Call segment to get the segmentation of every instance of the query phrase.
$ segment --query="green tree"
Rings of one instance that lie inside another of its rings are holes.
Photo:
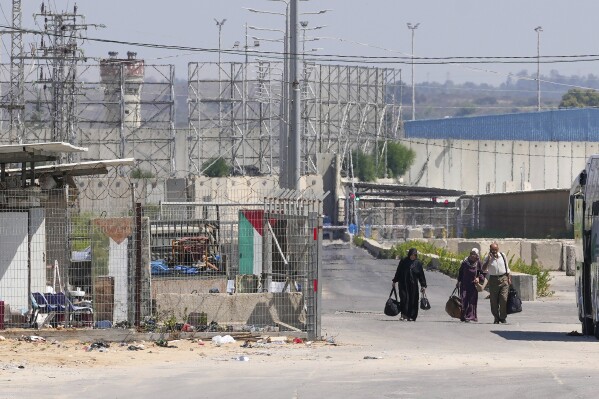
[[[572,108],[595,107],[599,107],[599,94],[596,90],[588,89],[578,89],[574,88],[576,89],[571,89],[563,96],[558,108]]]
[[[358,177],[361,181],[368,182],[376,180],[377,174],[375,160],[373,156],[364,152],[360,150],[352,150],[352,156],[353,176]]]
[[[146,178],[146,179],[155,177],[154,176],[154,174],[150,171],[145,170],[138,167],[131,171],[130,176],[131,178],[140,179]]]
[[[393,177],[398,177],[404,175],[414,162],[416,153],[411,149],[398,142],[391,142],[387,142],[387,167]],[[384,177],[384,170],[382,170],[383,174],[382,176],[379,171],[379,177]]]
[[[202,169],[204,174],[209,177],[225,177],[230,175],[231,168],[226,161],[222,158],[212,158],[202,164]]]

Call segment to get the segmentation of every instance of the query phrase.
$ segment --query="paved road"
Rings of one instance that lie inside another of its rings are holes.
[[[188,362],[103,371],[71,370],[60,377],[60,381],[44,379],[38,386],[34,375],[29,378],[30,384],[0,388],[0,397],[33,397],[43,393],[45,397],[126,398],[157,397],[228,398],[465,398],[489,397],[494,398],[594,398],[599,385],[599,343],[594,338],[567,336],[568,331],[581,330],[576,317],[572,278],[556,273],[554,283],[555,297],[544,300],[524,303],[524,312],[508,317],[508,325],[493,325],[487,300],[481,295],[479,306],[479,323],[462,323],[447,316],[443,306],[456,282],[437,272],[427,272],[428,294],[433,309],[421,313],[417,322],[402,322],[385,316],[382,311],[397,262],[393,260],[375,260],[363,250],[346,246],[330,246],[324,251],[323,290],[323,334],[336,340],[337,345],[250,352],[250,362],[240,362],[210,357]]]

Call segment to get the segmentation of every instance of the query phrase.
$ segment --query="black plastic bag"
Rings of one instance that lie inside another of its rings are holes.
[[[400,312],[400,303],[397,298],[397,293],[395,289],[395,285],[393,285],[392,289],[389,295],[389,297],[386,303],[384,310],[385,315],[390,316],[397,316]],[[392,296],[393,294],[395,297],[394,299]]]
[[[422,297],[420,299],[420,309],[425,310],[429,310],[431,307],[430,303],[425,293],[422,293]]]
[[[522,310],[522,302],[517,291],[514,287],[510,285],[507,301],[507,314],[511,314],[521,312]]]

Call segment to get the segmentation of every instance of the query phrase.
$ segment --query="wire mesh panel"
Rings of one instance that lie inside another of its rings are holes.
[[[35,186],[0,191],[0,300],[5,304],[8,326],[39,327],[46,324],[91,328],[136,327],[150,330],[161,328],[213,331],[286,331],[315,337],[318,331],[317,314],[318,248],[321,242],[320,226],[321,200],[298,199],[299,195],[290,191],[278,193],[254,202],[223,200],[213,192],[195,193],[210,202],[161,202],[157,205],[149,200],[163,191],[141,180],[111,176],[100,178],[89,178],[48,190]],[[231,198],[247,195],[229,190]]]
[[[186,321],[192,316],[196,328],[217,331],[287,331],[313,334],[314,326],[307,326],[308,296],[314,297],[308,278],[316,276],[317,263],[314,257],[307,258],[316,251],[311,247],[319,245],[321,237],[313,232],[319,222],[317,212],[302,215],[265,212],[265,202],[257,203],[198,202],[162,204],[158,220],[150,220],[152,263],[152,296],[156,301],[157,316]],[[182,213],[189,217],[181,220]],[[315,320],[315,316],[310,314],[310,320]]]
[[[437,238],[456,237],[460,229],[461,222],[458,217],[459,213],[458,208],[452,207],[374,207],[370,208],[360,208],[356,209],[360,232],[367,238],[380,238],[392,240],[414,238]]]

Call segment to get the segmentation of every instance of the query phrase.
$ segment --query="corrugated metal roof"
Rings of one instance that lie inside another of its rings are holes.
[[[0,163],[40,162],[45,161],[55,160],[63,153],[86,152],[87,148],[75,146],[71,144],[62,142],[50,142],[46,143],[19,144],[11,145],[0,145]]]
[[[524,113],[469,117],[449,118],[430,120],[404,121],[405,138],[450,139],[473,140],[511,140],[534,141],[599,141],[599,109],[589,108],[569,109]]]
[[[95,161],[91,161],[76,163],[72,163],[53,165],[36,166],[35,171],[36,175],[47,174],[55,176],[65,175],[74,176],[83,176],[97,174],[106,174],[109,167],[128,166],[134,165],[136,159],[132,158],[127,158],[123,159],[119,159]],[[21,169],[10,169],[6,171],[9,174],[21,174]]]

